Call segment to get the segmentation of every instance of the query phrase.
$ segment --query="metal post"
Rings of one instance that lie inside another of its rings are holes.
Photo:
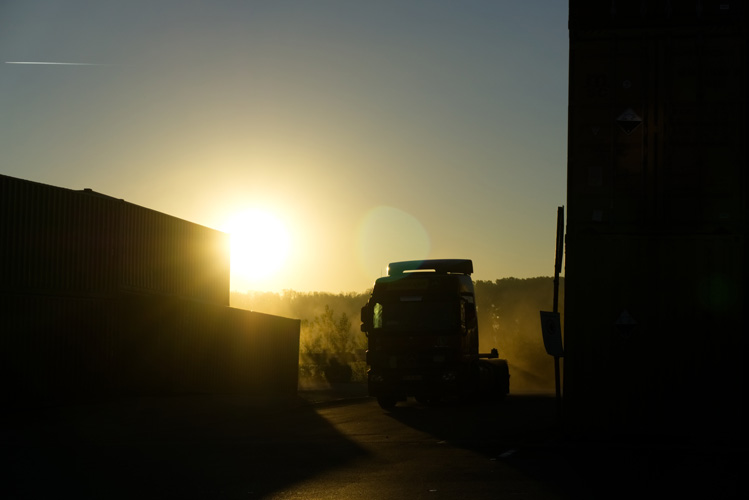
[[[564,249],[564,206],[558,207],[556,247],[554,285],[553,304],[553,312],[558,314],[559,300],[559,276],[561,272]],[[562,399],[560,373],[560,367],[559,356],[554,356],[555,370],[555,384],[557,411],[558,422],[561,424],[562,419]]]

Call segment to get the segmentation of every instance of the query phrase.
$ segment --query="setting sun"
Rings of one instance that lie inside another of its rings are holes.
[[[224,230],[230,234],[231,242],[231,266],[232,280],[245,286],[253,287],[270,278],[283,267],[288,257],[290,248],[290,237],[285,225],[281,220],[269,212],[259,209],[249,209],[236,214],[228,220]]]

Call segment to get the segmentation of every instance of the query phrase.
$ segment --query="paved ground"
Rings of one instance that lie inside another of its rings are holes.
[[[303,384],[296,397],[259,399],[236,396],[186,396],[131,398],[7,410],[0,433],[4,481],[0,483],[0,498],[45,498],[58,495],[85,498],[127,498],[135,490],[141,498],[203,497],[202,493],[214,491],[213,497],[220,498],[219,485],[232,486],[251,472],[245,470],[261,456],[274,463],[288,463],[293,473],[280,470],[259,482],[252,498],[264,498],[261,491],[278,491],[283,485],[318,476],[323,471],[361,456],[364,451],[320,416],[320,409],[360,403],[378,411],[362,384]],[[497,436],[486,435],[486,443],[504,443],[500,456],[493,456],[541,483],[551,485],[567,498],[604,498],[594,492],[607,491],[605,498],[658,495],[719,498],[744,498],[747,489],[743,478],[748,465],[743,443],[699,444],[681,440],[652,438],[622,439],[600,436],[569,436],[556,428],[548,410],[554,407],[552,398],[512,396],[501,410],[508,425]],[[393,415],[394,420],[428,435],[460,441],[463,432],[470,433],[472,424],[480,428],[480,422],[462,422],[460,433],[432,418],[421,418],[418,406],[408,406]],[[212,473],[186,482],[185,474],[203,474],[208,465]],[[319,459],[310,461],[307,446],[314,446]],[[496,454],[496,448],[476,451]],[[463,419],[460,411],[449,410]]]
[[[367,388],[366,383],[354,383],[330,384],[323,382],[314,383],[310,382],[301,382],[298,394],[299,398],[307,403],[314,404],[334,402],[368,397]]]

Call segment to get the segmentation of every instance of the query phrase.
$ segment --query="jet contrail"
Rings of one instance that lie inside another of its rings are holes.
[[[32,65],[51,65],[74,66],[101,66],[105,64],[90,63],[72,62],[60,62],[38,61],[6,61],[6,64]]]

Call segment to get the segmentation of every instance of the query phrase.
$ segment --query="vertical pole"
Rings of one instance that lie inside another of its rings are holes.
[[[555,264],[554,285],[553,304],[553,312],[558,314],[559,302],[559,276],[561,272],[564,249],[564,206],[558,207]],[[558,422],[561,424],[562,418],[562,399],[560,373],[560,367],[559,356],[554,356],[555,370],[555,385],[557,413]]]
[[[558,207],[556,243],[555,265],[554,284],[553,312],[558,312],[559,286],[559,276],[561,272],[564,249],[564,207]]]

